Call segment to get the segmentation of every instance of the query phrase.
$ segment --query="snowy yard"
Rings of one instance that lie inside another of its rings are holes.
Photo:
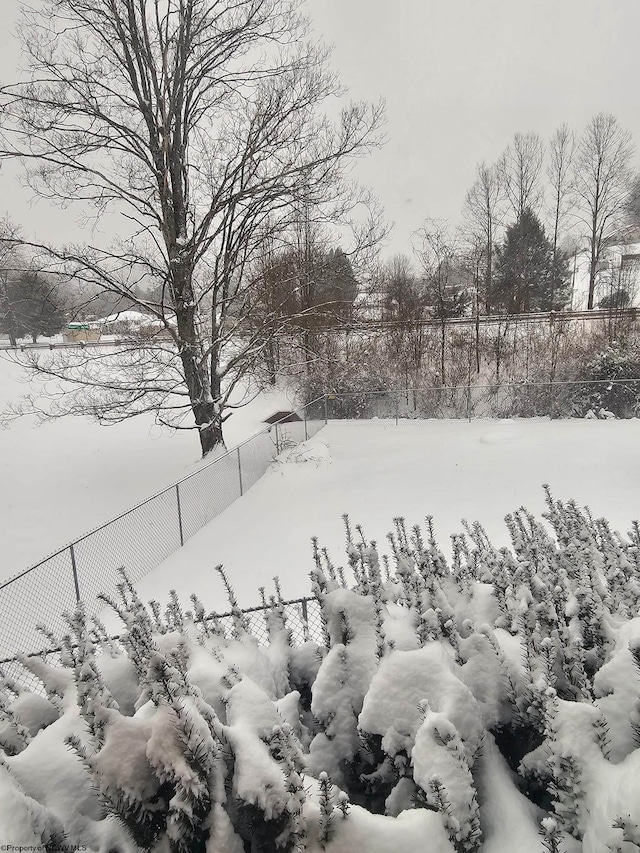
[[[543,509],[542,483],[549,483],[556,496],[589,505],[596,515],[607,515],[615,526],[626,532],[630,520],[639,516],[640,421],[523,420],[506,421],[401,421],[398,426],[387,420],[333,422],[307,444],[281,457],[264,478],[140,584],[142,595],[164,596],[174,586],[184,598],[194,590],[218,609],[226,609],[220,581],[211,569],[220,562],[226,567],[242,605],[257,604],[259,585],[271,589],[273,575],[279,575],[286,598],[307,594],[311,557],[310,537],[317,536],[338,564],[343,563],[343,512],[363,526],[366,536],[384,543],[395,516],[404,516],[411,525],[431,514],[441,546],[448,552],[448,537],[461,529],[460,519],[481,520],[494,542],[507,544],[504,515],[523,505],[537,513]],[[0,433],[0,513],[3,529],[0,580],[9,577],[198,468],[198,447],[192,432],[172,434],[155,426],[151,417],[142,417],[104,428],[86,419],[68,418],[36,427],[30,418],[22,418]],[[230,448],[261,429],[264,417],[292,405],[285,392],[272,392],[235,411],[225,427]],[[24,378],[18,366],[0,358],[0,409],[25,391]]]
[[[101,640],[97,658],[79,616],[71,626],[79,643],[66,651],[71,667],[47,666],[38,658],[25,663],[47,688],[47,699],[0,680],[12,703],[0,729],[8,753],[0,769],[1,832],[14,844],[56,843],[64,829],[72,843],[133,853],[145,847],[141,812],[157,814],[159,836],[180,827],[183,838],[208,839],[207,850],[238,853],[259,838],[258,849],[276,852],[281,837],[305,852],[434,853],[602,853],[605,849],[626,853],[639,838],[637,806],[638,673],[640,669],[640,563],[636,545],[607,539],[573,508],[555,504],[555,540],[525,520],[518,549],[499,553],[478,541],[451,575],[429,543],[411,546],[385,580],[375,550],[350,547],[360,578],[354,589],[344,588],[320,568],[313,577],[328,632],[327,645],[290,646],[276,605],[269,617],[270,646],[261,648],[237,615],[234,634],[222,635],[213,622],[203,633],[173,603],[154,625],[125,592],[129,632],[120,645]],[[207,610],[228,608],[213,566],[222,561],[243,605],[257,601],[256,588],[279,574],[285,596],[310,594],[310,536],[317,534],[339,564],[345,542],[339,514],[346,512],[388,553],[385,534],[398,514],[412,524],[431,514],[444,552],[462,517],[481,520],[495,545],[509,544],[502,516],[523,503],[538,516],[544,507],[541,483],[549,482],[557,498],[575,497],[624,532],[637,512],[637,421],[530,421],[332,422],[310,441],[281,455],[257,484],[138,585],[139,593],[165,602],[172,587],[184,601],[195,590]],[[95,790],[108,797],[123,823],[107,818]],[[182,802],[197,801],[199,820],[186,820]],[[159,780],[168,780],[173,797],[158,798]],[[134,844],[121,823],[134,828]]]
[[[343,512],[362,525],[367,537],[384,543],[395,516],[404,516],[411,526],[431,514],[441,546],[448,552],[448,536],[461,530],[461,519],[480,520],[495,543],[507,544],[504,515],[523,505],[538,514],[543,508],[542,483],[549,483],[556,497],[588,504],[596,515],[607,515],[623,532],[639,514],[639,421],[523,420],[506,421],[388,421],[333,421],[307,444],[282,456],[262,480],[139,584],[143,596],[164,596],[175,587],[184,599],[194,590],[215,609],[227,609],[221,584],[212,567],[222,562],[227,570],[242,606],[257,604],[259,585],[272,589],[273,575],[279,575],[285,597],[307,595],[311,556],[310,538],[316,535],[338,565],[343,562]],[[191,432],[172,434],[153,425],[152,417],[142,417],[104,428],[86,419],[68,418],[36,427],[30,418],[19,419],[0,432],[0,516],[4,522],[0,579],[9,577],[199,467],[197,444]],[[227,444],[233,446],[261,429],[266,416],[292,405],[285,392],[273,392],[234,412],[227,424]],[[0,358],[0,409],[25,391],[24,374],[15,364]]]
[[[395,516],[404,516],[410,527],[432,514],[436,535],[445,553],[449,552],[448,536],[461,531],[461,519],[479,520],[497,545],[509,544],[503,516],[524,505],[537,515],[544,510],[543,483],[549,483],[555,497],[589,505],[595,515],[606,515],[616,529],[626,532],[632,519],[640,517],[640,421],[536,420],[509,421],[401,421],[397,427],[392,421],[333,421],[305,445],[283,455],[242,499],[236,502],[137,586],[143,597],[164,597],[174,587],[185,601],[194,590],[211,609],[227,609],[220,579],[211,569],[223,562],[243,607],[258,603],[257,587],[264,585],[271,591],[273,575],[278,575],[286,598],[308,595],[312,537],[316,535],[338,565],[345,565],[342,513],[348,513],[353,524],[362,524],[366,538],[378,540],[382,551],[387,550],[385,538]]]
[[[535,528],[525,550],[546,556],[529,575],[524,552],[518,560],[480,548],[480,581],[467,571],[454,580],[435,558],[425,575],[399,564],[396,575],[382,585],[373,551],[361,552],[361,580],[354,590],[333,586],[321,572],[315,575],[331,649],[311,643],[291,649],[275,610],[270,617],[270,648],[260,648],[249,634],[201,636],[174,608],[154,637],[133,601],[129,613],[141,630],[133,646],[103,643],[98,659],[75,622],[79,645],[68,650],[72,669],[29,664],[47,689],[48,700],[0,677],[0,741],[7,755],[0,767],[0,838],[13,844],[54,844],[62,837],[93,850],[139,851],[117,822],[106,817],[88,780],[114,801],[119,814],[140,814],[162,777],[170,779],[177,796],[160,802],[159,831],[182,819],[180,796],[192,797],[195,771],[203,810],[217,815],[208,848],[233,853],[255,832],[301,839],[307,853],[366,851],[525,853],[627,850],[637,835],[636,667],[640,671],[639,585],[633,572],[634,546],[594,545],[583,519],[582,533],[558,548]],[[311,594],[312,536],[328,549],[335,565],[346,565],[343,512],[388,554],[386,535],[399,515],[411,526],[430,516],[443,553],[450,557],[449,535],[462,531],[461,519],[480,521],[495,546],[511,544],[503,516],[524,505],[538,517],[545,511],[543,483],[562,501],[574,498],[624,534],[639,515],[639,421],[533,420],[332,421],[309,441],[283,452],[257,484],[136,585],[141,597],[166,603],[173,588],[185,606],[194,591],[208,611],[229,609],[221,579],[212,569],[222,562],[241,606],[257,604],[260,585],[271,591],[277,574],[286,599]],[[198,467],[193,436],[162,434],[142,419],[107,429],[69,418],[35,430],[21,419],[1,435],[4,576]],[[229,444],[259,430],[263,417],[289,405],[285,394],[267,395],[232,417]],[[182,774],[184,744],[175,732],[194,732],[196,725],[210,762]],[[97,751],[85,770],[64,740],[70,735],[91,741]],[[4,400],[16,393],[16,372],[2,370]],[[188,697],[171,693],[184,676],[202,692]],[[233,774],[234,807],[225,812],[224,773]],[[563,631],[553,647],[540,640],[540,624]],[[556,812],[545,798],[545,785],[559,792]],[[109,632],[123,627],[113,614],[102,614]],[[149,671],[135,669],[154,642]],[[609,596],[600,587],[596,564],[611,586]],[[233,763],[213,745],[227,742]],[[180,831],[202,833],[198,822]],[[247,830],[243,808],[256,824]],[[370,770],[373,793],[362,782]],[[496,571],[493,591],[486,581]]]
[[[197,469],[200,465],[197,439],[192,431],[172,433],[155,425],[153,416],[142,416],[107,428],[85,418],[67,418],[37,426],[32,418],[21,418],[0,431],[0,517],[2,521],[2,543],[0,551],[0,581],[18,573],[66,544]],[[262,420],[278,410],[291,408],[291,402],[285,392],[262,394],[246,408],[236,410],[225,426],[228,446],[240,443],[264,427]],[[0,354],[0,412],[32,387],[21,368]]]

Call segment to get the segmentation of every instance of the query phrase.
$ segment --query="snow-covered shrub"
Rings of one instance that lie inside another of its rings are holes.
[[[584,365],[577,378],[579,383],[568,387],[566,403],[569,408],[570,413],[582,417],[589,415],[604,419],[608,417],[625,418],[637,416],[640,412],[640,356],[635,350],[616,345],[612,345],[596,355]]]
[[[317,348],[298,384],[300,396],[307,401],[315,400],[326,393],[330,396],[327,402],[329,418],[360,418],[380,415],[379,406],[390,412],[395,411],[394,395],[385,391],[398,385],[389,361],[379,349],[374,338],[368,341],[368,336],[356,334],[346,337],[326,334],[317,339]],[[319,415],[324,417],[324,401]]]
[[[122,634],[115,640],[80,608],[69,616],[58,666],[38,657],[22,658],[23,665],[42,682],[42,696],[7,677],[0,677],[0,839],[50,850],[77,845],[95,851],[182,853],[372,852],[471,853],[478,851],[629,851],[638,847],[640,747],[640,527],[623,536],[573,502],[556,501],[548,490],[544,523],[522,509],[506,517],[512,548],[495,548],[477,522],[453,538],[452,560],[447,559],[434,539],[430,518],[424,531],[395,518],[388,557],[345,517],[348,565],[339,569],[315,543],[311,587],[321,613],[323,634],[313,642],[305,624],[303,643],[295,646],[280,589],[264,603],[268,644],[259,645],[223,571],[233,615],[228,629],[193,595],[187,611],[173,593],[164,611],[155,601],[145,607],[124,574],[116,598],[108,601],[123,621]]]

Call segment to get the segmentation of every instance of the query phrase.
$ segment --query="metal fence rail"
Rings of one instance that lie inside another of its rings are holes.
[[[291,633],[291,646],[298,646],[308,641],[323,645],[325,641],[325,637],[319,602],[316,598],[308,597],[282,602],[287,627]],[[44,688],[39,679],[29,671],[14,657],[0,658],[0,674],[13,679],[26,689],[44,695]],[[271,607],[258,606],[241,610],[249,625],[250,632],[261,646],[266,646],[269,641],[268,629],[266,619]],[[230,611],[220,614],[209,614],[204,621],[212,622],[215,620],[224,631],[224,639],[233,639],[233,615]],[[56,666],[62,666],[61,655],[62,649],[58,647],[30,653],[27,657],[32,658],[37,657],[49,664]],[[101,650],[98,644],[95,650],[99,658]]]
[[[461,418],[554,417],[610,417],[627,418],[640,416],[640,377],[601,380],[492,383],[395,389],[340,391],[327,394],[327,419],[394,419],[396,423],[402,419]]]
[[[43,641],[35,626],[43,624],[55,633],[64,630],[63,612],[73,609],[75,602],[82,599],[89,615],[103,607],[96,598],[100,592],[111,592],[119,581],[118,569],[124,566],[133,584],[154,569],[203,527],[245,493],[264,474],[273,458],[284,449],[312,437],[326,424],[324,395],[295,412],[299,420],[290,421],[287,416],[193,473],[96,529],[75,540],[28,569],[0,584],[0,656],[7,657],[39,647]]]
[[[97,599],[99,592],[111,592],[119,581],[118,569],[123,566],[134,585],[245,492],[263,475],[275,454],[316,434],[329,419],[392,418],[397,423],[404,418],[444,418],[566,416],[625,417],[640,416],[640,378],[610,380],[530,382],[473,384],[445,387],[389,389],[322,394],[297,412],[299,420],[283,419],[195,472],[114,519],[73,542],[0,586],[0,656],[8,660],[18,652],[41,647],[42,639],[35,626],[43,624],[57,635],[66,628],[62,612],[71,610],[78,599],[84,602],[89,615],[102,608]]]

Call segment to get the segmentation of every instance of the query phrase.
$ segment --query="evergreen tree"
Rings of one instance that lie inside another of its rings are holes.
[[[632,301],[632,296],[626,288],[622,287],[617,287],[601,299],[598,304],[598,307],[609,310],[617,310],[626,308],[630,306]]]
[[[349,319],[358,290],[358,284],[349,256],[340,248],[326,249],[312,245],[304,255],[296,250],[286,250],[263,259],[257,268],[253,282],[252,298],[247,306],[262,319],[262,314],[279,320],[288,319],[291,328],[321,327]]]
[[[321,254],[318,260],[316,291],[314,300],[317,312],[325,316],[328,324],[332,321],[349,320],[354,301],[358,293],[358,284],[348,255],[340,247]]]
[[[538,217],[529,209],[525,209],[516,222],[507,228],[504,243],[496,248],[497,264],[495,283],[495,302],[499,304],[509,313],[526,313],[534,311],[556,310],[564,306],[569,298],[568,258],[558,253],[554,262],[553,245],[547,237]]]
[[[9,279],[6,284],[6,300],[10,311],[5,311],[2,324],[2,331],[9,331],[11,323],[17,337],[31,336],[35,343],[38,336],[51,336],[59,332],[64,324],[64,316],[54,287],[35,272],[26,272],[15,278]]]

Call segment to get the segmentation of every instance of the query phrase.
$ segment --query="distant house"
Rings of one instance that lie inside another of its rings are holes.
[[[164,323],[155,317],[138,311],[125,310],[103,318],[70,322],[63,332],[63,340],[67,342],[81,342],[98,341],[105,335],[113,336],[140,335],[158,336],[166,332],[166,327]],[[175,318],[172,314],[167,321],[170,325],[175,325]]]
[[[615,303],[617,297],[626,294],[622,302],[629,306],[639,305],[640,299],[640,229],[633,227],[622,230],[618,239],[605,249],[597,269],[594,297],[594,307],[598,307],[602,301]],[[590,262],[589,252],[587,248],[576,252],[570,265],[573,286],[571,310],[586,310],[588,302],[589,276]]]
[[[357,320],[368,321],[380,321],[384,316],[384,295],[381,289],[370,288],[360,291],[355,298],[353,304],[354,312],[354,316]]]
[[[121,335],[144,333],[154,334],[166,330],[165,323],[153,316],[135,310],[124,310],[96,321],[100,325],[103,334]],[[175,325],[175,318],[172,314],[168,319],[169,325]]]
[[[73,343],[96,342],[100,340],[101,336],[101,330],[99,326],[89,320],[85,322],[72,322],[68,324],[66,328],[62,330],[62,337],[64,342],[69,343]]]

